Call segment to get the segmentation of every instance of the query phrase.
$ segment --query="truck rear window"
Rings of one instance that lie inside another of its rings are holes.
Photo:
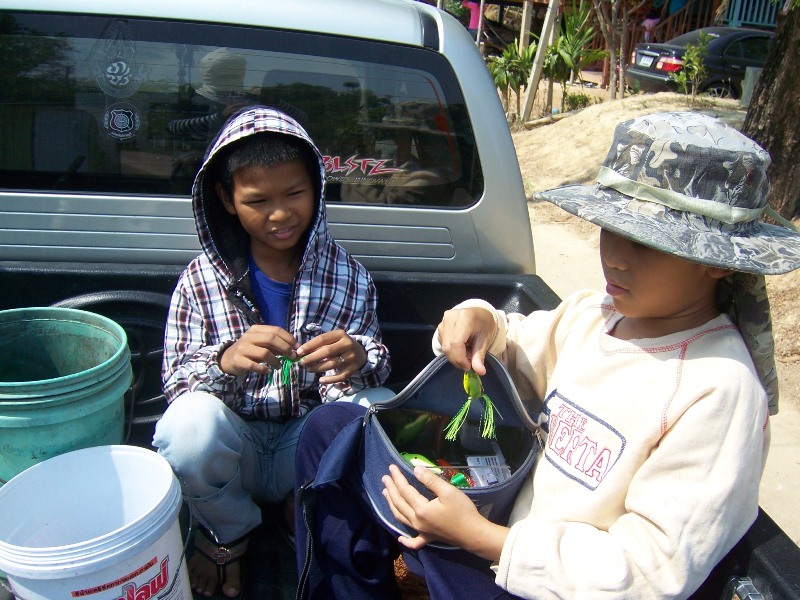
[[[6,190],[69,193],[187,196],[207,145],[233,107],[255,103],[270,104],[294,116],[304,125],[325,156],[329,202],[461,207],[472,204],[482,194],[483,180],[473,135],[459,86],[447,61],[436,52],[361,40],[267,29],[139,19],[56,14],[0,13],[0,162],[0,187]]]

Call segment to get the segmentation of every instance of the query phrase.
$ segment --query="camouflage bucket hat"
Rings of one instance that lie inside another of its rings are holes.
[[[595,186],[570,185],[539,193],[536,197],[552,202],[567,211],[612,232],[658,250],[696,262],[736,271],[722,280],[718,290],[718,303],[738,326],[768,397],[770,414],[778,413],[778,390],[770,311],[764,274],[783,274],[800,267],[800,235],[767,204],[769,188],[766,172],[771,160],[766,151],[735,129],[707,115],[689,112],[651,114],[617,124],[612,145],[601,169]],[[768,214],[788,227],[764,223],[761,219],[764,214]]]
[[[800,234],[790,228],[766,223],[760,219],[766,212],[775,217],[767,202],[769,187],[766,172],[771,160],[766,151],[735,129],[707,115],[691,112],[650,114],[620,123],[616,128],[613,142],[601,169],[596,186],[570,185],[542,192],[535,196],[553,203],[571,213],[627,238],[657,249],[692,261],[749,273],[780,274],[800,267]]]

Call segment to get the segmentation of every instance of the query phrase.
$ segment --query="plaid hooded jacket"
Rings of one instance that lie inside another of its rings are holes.
[[[240,111],[227,122],[209,147],[193,188],[193,207],[198,234],[203,252],[190,263],[180,277],[172,298],[165,335],[162,376],[164,392],[169,403],[186,391],[205,391],[214,395],[245,418],[256,419],[283,418],[302,414],[319,402],[333,401],[361,389],[381,385],[389,375],[389,352],[382,342],[376,311],[377,296],[374,284],[367,270],[333,240],[328,230],[324,199],[324,164],[319,152],[308,135],[298,123],[283,113],[266,107],[250,107]],[[278,377],[270,384],[266,375],[250,372],[238,377],[224,373],[218,364],[221,353],[251,326],[262,322],[251,287],[248,263],[249,239],[236,218],[226,212],[214,189],[213,164],[221,149],[245,137],[263,132],[275,132],[301,139],[312,147],[319,162],[317,214],[309,233],[301,264],[293,282],[287,329],[301,344],[321,333],[341,328],[366,349],[367,362],[360,372],[346,383],[320,386],[317,374],[308,372],[298,364],[291,365],[295,372],[290,385],[282,385]]]

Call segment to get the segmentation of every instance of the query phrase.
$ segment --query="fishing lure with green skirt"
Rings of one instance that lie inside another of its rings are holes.
[[[272,369],[268,375],[268,385],[272,385],[273,379],[277,372],[278,378],[277,384],[285,386],[289,389],[291,389],[291,380],[297,376],[292,367],[293,363],[298,362],[300,357],[293,359],[283,355],[278,355],[278,359],[281,365],[279,369]]]
[[[455,440],[459,431],[463,425],[469,412],[472,400],[479,400],[483,403],[484,411],[481,420],[481,437],[489,439],[493,439],[495,435],[494,413],[498,412],[498,416],[502,417],[488,396],[484,391],[480,376],[471,369],[464,373],[463,380],[463,386],[467,396],[467,400],[445,428],[445,439],[451,441]]]

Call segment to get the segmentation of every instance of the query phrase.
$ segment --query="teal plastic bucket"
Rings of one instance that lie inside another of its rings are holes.
[[[130,354],[124,329],[114,321],[98,314],[75,309],[51,307],[33,307],[0,311],[0,483],[7,481],[32,465],[69,451],[95,446],[121,444],[124,436],[124,397],[132,382]]]

